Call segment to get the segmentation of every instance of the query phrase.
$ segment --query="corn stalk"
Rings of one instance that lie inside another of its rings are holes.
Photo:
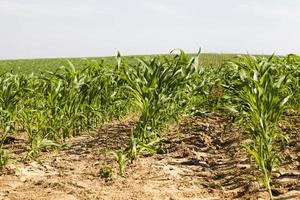
[[[243,84],[242,89],[239,96],[243,106],[247,124],[248,132],[251,137],[251,142],[243,145],[250,155],[254,158],[259,169],[262,175],[259,179],[261,181],[268,191],[271,199],[273,198],[271,188],[272,171],[277,167],[279,163],[278,156],[281,152],[276,151],[276,140],[285,136],[277,129],[277,124],[291,95],[287,95],[284,91],[289,80],[289,75],[279,73],[282,66],[273,61],[273,56],[269,58],[259,58],[246,56],[231,64],[238,68],[240,73],[240,79]]]

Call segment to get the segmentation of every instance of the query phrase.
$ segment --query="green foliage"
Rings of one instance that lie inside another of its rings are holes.
[[[279,62],[282,67],[280,69],[280,73],[284,74],[287,73],[291,76],[289,76],[290,81],[287,83],[289,87],[288,88],[288,92],[292,95],[288,103],[288,107],[292,109],[299,110],[300,108],[300,57],[296,55],[292,54],[291,54],[278,60],[278,64]]]
[[[13,133],[16,128],[16,125],[18,121],[18,114],[22,108],[21,103],[25,97],[26,89],[28,82],[25,76],[13,75],[14,74],[5,73],[0,76],[0,160],[0,164],[1,168],[5,166],[9,160],[9,156],[8,152],[3,149],[4,143],[9,135]],[[30,77],[27,78],[30,79]]]
[[[188,91],[192,76],[196,69],[195,62],[196,58],[194,57],[189,60],[183,51],[180,49],[180,54],[176,55],[171,59],[167,57],[155,57],[148,61],[147,60],[139,59],[138,65],[131,65],[123,64],[121,69],[122,71],[122,78],[126,83],[124,87],[127,91],[128,95],[137,106],[141,113],[141,115],[137,125],[133,131],[133,134],[130,141],[130,157],[134,159],[139,149],[151,149],[149,145],[161,137],[159,131],[168,121],[177,117],[182,109],[187,104],[185,96]]]
[[[51,147],[58,148],[65,139],[74,135],[84,130],[95,127],[101,123],[114,117],[118,117],[127,113],[127,107],[128,105],[120,86],[123,84],[119,77],[118,65],[114,66],[107,65],[102,62],[92,61],[86,61],[81,69],[77,69],[70,61],[68,67],[61,67],[54,71],[42,73],[38,75],[22,75],[7,73],[0,75],[0,131],[1,135],[0,150],[7,136],[17,133],[19,130],[27,132],[29,140],[29,148],[28,157],[34,159],[38,156],[39,152],[47,147]]]
[[[7,151],[1,148],[0,151],[0,168],[1,170],[9,163],[10,157]]]
[[[47,147],[60,147],[60,145],[51,140],[44,138],[43,139],[41,135],[34,135],[34,137],[31,137],[29,143],[30,143],[29,148],[29,150],[27,156],[30,158],[35,160],[40,152],[46,148]]]
[[[114,155],[119,167],[119,172],[120,176],[124,176],[125,174],[126,158],[126,153],[124,151],[120,150],[116,152],[113,152]]]
[[[126,163],[133,160],[143,151],[149,153],[166,153],[160,142],[164,135],[163,130],[171,121],[180,119],[184,115],[201,115],[217,110],[226,110],[232,117],[232,121],[239,120],[247,128],[247,132],[251,142],[244,144],[245,148],[254,159],[261,173],[260,180],[267,188],[272,198],[271,187],[272,172],[279,164],[279,158],[280,154],[277,150],[277,141],[286,138],[277,127],[278,121],[287,108],[295,110],[300,109],[300,56],[292,55],[281,57],[257,57],[246,56],[238,58],[231,62],[223,63],[235,55],[213,55],[207,54],[187,55],[180,49],[178,54],[155,56],[121,57],[119,52],[116,58],[71,60],[60,59],[0,61],[0,70],[27,73],[27,75],[21,75],[17,73],[4,73],[0,75],[0,168],[4,168],[10,158],[5,148],[6,138],[21,131],[28,133],[28,151],[27,156],[31,159],[37,159],[41,151],[45,150],[58,149],[63,145],[65,139],[76,135],[83,131],[91,129],[106,121],[123,116],[131,112],[139,113],[139,118],[137,124],[132,130],[127,149],[117,151],[113,153],[119,167],[119,175],[124,176]],[[100,177],[109,178],[112,174],[112,168],[104,168],[100,170]]]
[[[242,89],[238,91],[243,107],[244,115],[246,122],[246,126],[251,137],[252,141],[244,145],[244,146],[249,153],[255,160],[257,165],[262,173],[261,181],[268,190],[271,198],[272,196],[270,183],[273,169],[278,165],[278,158],[279,152],[276,151],[276,139],[284,137],[283,135],[277,128],[277,124],[285,108],[286,104],[291,97],[287,92],[288,90],[287,84],[289,83],[289,73],[282,73],[282,67],[280,63],[276,62],[274,57],[266,58],[259,58],[247,56],[248,57],[242,57],[231,64],[239,70]]]
[[[54,71],[62,66],[67,66],[70,60],[76,67],[78,69],[84,68],[85,63],[85,59],[81,58],[42,58],[40,59],[27,59],[5,60],[0,60],[0,73],[7,72],[27,74],[35,73],[38,74],[41,72],[50,71]],[[206,53],[200,55],[201,65],[210,66],[220,66],[226,61],[234,57],[236,55],[228,54],[204,54]],[[139,55],[137,56],[126,56],[122,57],[122,60],[127,63],[132,65],[137,63],[136,58],[145,59],[150,59],[158,55]],[[88,60],[94,60],[99,63],[103,61],[108,65],[112,65],[116,62],[114,57],[89,57]],[[192,53],[187,56],[194,56]],[[165,55],[166,57],[170,57],[170,55]]]

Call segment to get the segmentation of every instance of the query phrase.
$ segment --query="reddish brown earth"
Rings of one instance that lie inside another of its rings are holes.
[[[163,148],[167,149],[167,154],[159,155],[152,155],[146,154],[142,155],[132,164],[127,164],[125,177],[118,176],[117,163],[112,156],[108,154],[108,150],[117,150],[124,146],[130,132],[137,118],[126,118],[120,121],[115,121],[105,124],[98,130],[94,130],[68,141],[69,147],[62,150],[58,153],[52,152],[43,152],[39,158],[39,162],[23,162],[26,154],[25,142],[21,137],[6,146],[12,152],[12,156],[16,161],[10,165],[8,170],[3,171],[0,177],[0,199],[11,200],[28,199],[51,200],[107,199],[142,199],[185,200],[200,199],[204,200],[225,199],[268,199],[268,195],[264,188],[259,185],[255,177],[258,173],[254,165],[250,164],[248,155],[240,145],[243,141],[239,128],[235,125],[228,127],[224,133],[224,128],[228,123],[228,118],[220,114],[215,114],[202,118],[193,118],[184,120],[179,124],[173,124],[167,131],[167,136],[163,141]],[[280,126],[289,135],[290,143],[282,149],[284,160],[279,170],[274,173],[274,186],[276,199],[300,199],[300,116],[288,116],[290,124],[281,122]],[[106,166],[112,167],[114,173],[110,179],[100,178],[99,171]]]

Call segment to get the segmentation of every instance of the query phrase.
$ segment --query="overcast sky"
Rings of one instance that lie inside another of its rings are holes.
[[[202,47],[203,52],[230,53],[246,53],[267,54],[275,52],[277,54],[295,53],[300,54],[300,0],[190,0],[0,0],[0,58],[29,58],[52,57],[80,57],[114,55],[118,49],[124,54],[145,54],[166,53],[175,48],[182,48],[188,52],[196,52],[198,48]]]

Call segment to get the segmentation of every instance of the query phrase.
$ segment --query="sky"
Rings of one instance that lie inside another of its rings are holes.
[[[152,54],[167,53],[176,48],[181,48],[187,52],[196,52],[200,46],[203,52],[220,53],[281,54],[293,53],[300,54],[300,0],[189,0],[48,0],[0,0],[0,59],[17,58],[75,57],[106,56],[115,55],[118,49],[124,55]]]

